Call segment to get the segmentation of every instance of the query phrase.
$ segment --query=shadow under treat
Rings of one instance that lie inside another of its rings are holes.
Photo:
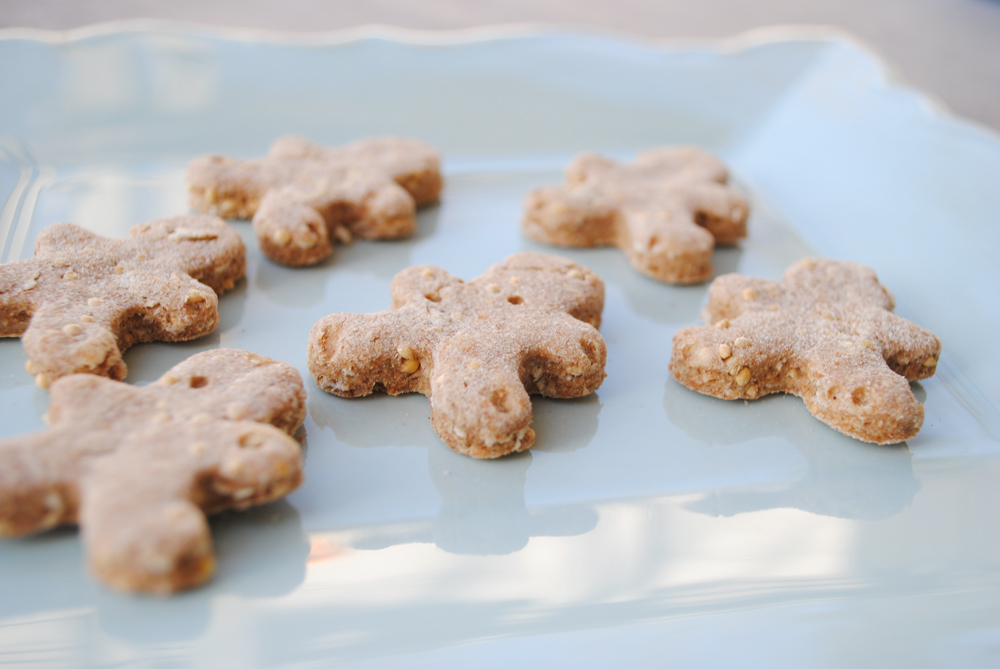
[[[18,338],[0,338],[0,392],[23,386],[34,386],[34,379],[32,375],[28,374],[25,368],[28,358]]]
[[[213,580],[201,588],[165,597],[158,597],[120,593],[104,587],[87,574],[84,554],[75,528],[61,528],[28,538],[3,540],[0,547],[0,618],[20,617],[46,611],[92,609],[100,628],[111,636],[142,644],[188,641],[203,635],[210,625],[214,599],[222,593],[244,598],[266,598],[283,596],[303,584],[309,547],[298,512],[284,500],[241,512],[230,511],[210,518],[218,567]]]
[[[436,519],[369,529],[354,543],[353,548],[375,550],[405,543],[433,543],[449,553],[475,555],[501,555],[513,553],[525,547],[530,538],[538,536],[569,536],[587,533],[597,525],[597,513],[589,507],[558,507],[528,510],[524,495],[527,471],[532,461],[531,451],[510,455],[494,460],[479,460],[456,453],[443,444],[431,428],[427,400],[420,398],[422,413],[414,416],[415,403],[382,395],[346,399],[312,392],[309,405],[310,415],[317,425],[330,428],[339,441],[356,448],[372,448],[392,446],[427,448],[429,476],[443,502]],[[571,400],[552,400],[533,397],[534,420],[532,426],[536,431],[535,451],[568,452],[586,446],[596,433],[601,403],[594,397]],[[567,411],[573,412],[573,430],[560,434],[557,425],[568,422]],[[572,405],[562,410],[564,402]]]
[[[913,473],[911,454],[904,444],[874,445],[842,435],[814,418],[798,398],[772,395],[750,402],[720,400],[699,394],[670,379],[666,384],[664,406],[670,420],[692,438],[710,447],[735,446],[761,439],[782,440],[794,446],[806,461],[807,473],[803,478],[780,488],[770,485],[710,491],[698,500],[685,505],[687,509],[712,516],[730,516],[741,513],[777,508],[795,508],[821,515],[862,520],[882,520],[892,517],[911,504],[921,485]]]

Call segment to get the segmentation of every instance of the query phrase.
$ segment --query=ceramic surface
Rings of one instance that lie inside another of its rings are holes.
[[[62,219],[114,237],[143,220],[186,212],[185,165],[203,152],[258,157],[278,135],[294,132],[331,145],[383,133],[418,137],[443,151],[446,185],[441,204],[420,212],[418,234],[401,242],[356,242],[317,267],[289,270],[261,257],[247,222],[233,222],[248,244],[248,278],[220,300],[222,324],[212,336],[188,344],[143,344],[127,352],[128,383],[146,384],[192,353],[221,346],[244,348],[291,363],[307,378],[306,483],[285,501],[213,520],[220,569],[208,587],[171,598],[132,597],[110,592],[87,575],[75,529],[0,542],[0,664],[16,666],[511,666],[988,666],[1000,657],[1000,425],[999,266],[1000,138],[933,110],[920,95],[888,81],[878,60],[845,37],[749,39],[723,43],[656,46],[601,36],[559,33],[414,35],[379,31],[307,41],[155,26],[96,31],[66,39],[44,34],[0,33],[0,238],[3,262],[29,256],[39,230]],[[518,232],[522,197],[531,188],[560,182],[562,166],[577,152],[594,149],[625,160],[649,144],[698,143],[722,155],[753,207],[746,241],[715,254],[716,269],[778,278],[789,263],[811,254],[850,259],[871,265],[897,296],[898,312],[940,335],[944,349],[938,375],[913,387],[926,406],[925,427],[910,443],[882,448],[852,440],[815,421],[794,396],[728,403],[689,392],[669,378],[671,334],[696,321],[708,286],[672,287],[638,276],[616,249],[560,250],[530,242]],[[606,282],[607,381],[594,396],[572,401],[534,400],[536,445],[532,452],[487,463],[448,451],[430,429],[427,399],[419,395],[348,400],[325,394],[312,383],[305,366],[306,337],[314,322],[333,311],[374,312],[388,307],[391,276],[407,265],[429,262],[467,279],[521,249],[561,253],[597,271]],[[0,341],[0,433],[6,436],[42,429],[48,394],[34,387],[18,340]]]

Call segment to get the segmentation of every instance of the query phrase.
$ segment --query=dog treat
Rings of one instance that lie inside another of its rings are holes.
[[[523,230],[530,237],[540,242],[569,247],[619,246],[634,268],[655,279],[672,284],[686,284],[704,281],[712,275],[712,253],[716,244],[730,245],[746,235],[746,222],[749,210],[748,203],[727,186],[728,174],[725,165],[711,154],[693,147],[663,147],[640,152],[634,164],[623,165],[593,153],[580,155],[569,164],[565,185],[535,190],[526,197]]]
[[[121,353],[133,344],[154,341],[184,341],[210,334],[219,322],[217,294],[232,287],[245,273],[245,246],[236,231],[215,216],[187,215],[145,222],[132,228],[128,239],[109,240],[70,223],[53,224],[38,234],[33,258],[0,265],[0,336],[20,336],[29,358],[26,367],[41,388],[46,388],[52,380],[73,373],[97,374],[121,381],[127,374]]]
[[[437,152],[418,141],[399,138],[366,139],[340,148],[326,148],[297,137],[278,138],[265,159],[246,162],[220,156],[204,156],[192,162],[187,172],[191,207],[228,218],[253,218],[253,226],[263,253],[276,262],[290,266],[312,265],[332,255],[334,242],[350,243],[355,236],[364,239],[387,239],[407,236],[416,230],[415,207],[437,201],[442,185]]]
[[[789,267],[780,283],[732,274],[719,277],[709,286],[709,303],[701,316],[710,325],[684,328],[675,334],[670,369],[675,378],[690,389],[725,399],[752,399],[778,391],[801,396],[812,414],[835,429],[860,440],[882,444],[899,442],[914,436],[922,425],[924,410],[911,391],[908,382],[933,376],[941,349],[937,336],[890,312],[895,300],[870,268],[855,263],[808,258]]]
[[[307,363],[320,388],[343,397],[363,396],[380,389],[392,395],[417,391],[430,397],[433,428],[451,449],[478,458],[493,458],[532,447],[530,392],[556,398],[580,397],[595,391],[605,378],[606,345],[599,332],[605,285],[595,273],[564,258],[536,253],[518,253],[468,283],[434,266],[412,266],[397,274],[391,286],[392,309],[371,315],[335,314],[321,319],[310,332]]]
[[[102,581],[120,590],[167,593],[200,585],[213,574],[215,563],[206,513],[261,504],[278,499],[297,487],[302,479],[301,447],[291,435],[305,419],[305,394],[301,378],[292,366],[244,351],[221,349],[199,353],[171,369],[156,382],[141,388],[82,373],[53,382],[46,431],[0,441],[0,537],[25,535],[69,523],[79,523],[91,569]]]

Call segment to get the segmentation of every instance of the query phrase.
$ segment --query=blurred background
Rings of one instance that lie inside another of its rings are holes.
[[[0,0],[0,28],[31,28],[65,30],[122,19],[152,18],[221,26],[294,32],[332,31],[373,23],[425,30],[449,30],[495,24],[527,23],[638,36],[643,39],[722,38],[769,25],[828,25],[852,34],[876,51],[899,79],[926,92],[957,114],[1000,131],[1000,3],[996,0],[651,0],[510,0],[498,1],[442,0],[281,0],[170,0]]]

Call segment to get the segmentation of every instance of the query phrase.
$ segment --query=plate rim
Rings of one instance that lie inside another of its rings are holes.
[[[127,18],[106,21],[68,29],[50,29],[27,27],[0,28],[0,42],[30,40],[54,46],[70,46],[92,39],[130,34],[170,34],[232,41],[306,47],[336,46],[371,39],[381,39],[419,46],[460,46],[493,41],[551,37],[576,37],[617,42],[623,46],[642,47],[666,53],[685,50],[704,50],[722,54],[732,54],[772,44],[803,42],[822,42],[846,46],[860,52],[871,62],[875,82],[886,88],[909,93],[928,116],[964,124],[985,133],[996,141],[1000,141],[1000,130],[979,121],[965,117],[952,110],[940,96],[908,82],[873,46],[851,31],[830,24],[782,23],[757,27],[725,37],[680,36],[654,37],[592,26],[541,22],[515,22],[446,29],[411,28],[381,23],[366,23],[351,27],[319,31],[297,31],[247,27],[155,18]]]

